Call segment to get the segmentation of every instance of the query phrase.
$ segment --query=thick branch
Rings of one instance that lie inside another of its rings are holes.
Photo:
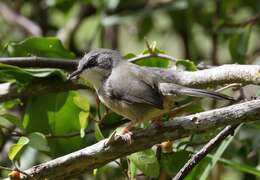
[[[260,69],[260,65],[237,65],[234,64],[230,65],[224,65],[217,67],[214,68],[197,71],[192,72],[188,71],[181,71],[169,73],[169,79],[174,82],[185,86],[202,87],[213,87],[218,85],[222,85],[230,83],[241,83],[245,85],[250,84],[260,85],[260,74],[259,76]]]
[[[163,124],[162,128],[150,127],[146,129],[133,131],[132,142],[131,144],[127,144],[122,139],[118,139],[104,148],[104,142],[107,140],[103,140],[91,146],[45,163],[33,167],[25,171],[27,173],[33,175],[38,179],[42,179],[46,178],[59,180],[60,179],[66,179],[80,174],[85,171],[100,167],[111,161],[135,152],[149,148],[155,144],[168,140],[173,140],[188,136],[196,133],[200,133],[221,127],[233,124],[238,124],[244,122],[260,120],[256,118],[260,116],[260,100],[253,100],[251,101],[226,107],[183,117],[178,117]]]

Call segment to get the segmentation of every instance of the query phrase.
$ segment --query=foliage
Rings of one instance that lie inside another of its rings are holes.
[[[260,2],[255,0],[251,1],[205,1],[201,0],[191,1],[186,0],[166,1],[133,1],[117,0],[105,1],[83,0],[74,1],[64,0],[42,1],[3,1],[14,11],[35,23],[42,31],[42,37],[33,36],[21,25],[13,24],[0,15],[0,56],[12,57],[21,56],[38,56],[68,59],[74,59],[81,56],[88,50],[101,47],[120,49],[126,60],[140,54],[159,53],[173,55],[180,58],[175,64],[163,58],[153,57],[136,61],[137,65],[165,68],[175,68],[179,70],[196,71],[198,63],[202,61],[207,64],[238,63],[242,64],[257,63],[255,56],[259,53],[259,27],[260,23],[252,18],[259,13]],[[33,148],[36,153],[26,158],[33,159],[35,164],[64,155],[83,148],[107,137],[122,121],[122,117],[105,108],[101,103],[95,101],[95,94],[91,91],[71,90],[63,92],[38,94],[33,96],[28,92],[27,96],[14,98],[0,103],[0,165],[6,164],[11,167],[11,161],[19,161],[23,165],[22,157],[26,156],[26,152]],[[168,178],[173,177],[188,159],[192,153],[197,151],[201,146],[216,134],[218,130],[201,135],[197,135],[174,142],[168,153],[161,152],[158,147],[135,153],[121,160],[121,167],[117,168],[109,164],[102,168],[98,169],[94,175],[88,172],[81,176],[97,178],[101,174],[108,179],[123,178],[122,172],[126,169],[130,178],[134,180],[139,174],[152,178],[157,178],[165,173]],[[256,123],[242,126],[235,137],[223,142],[219,148],[200,163],[189,175],[187,179],[199,178],[202,173],[204,179],[210,178],[212,170],[217,171],[221,179],[235,176],[240,178],[254,176],[259,176],[259,125]],[[45,80],[55,80],[50,86],[56,86],[55,82],[66,82],[66,71],[59,69],[22,68],[10,65],[0,64],[0,85],[7,84],[17,87],[16,91],[20,92],[27,89],[33,83]],[[197,101],[185,109],[185,114],[189,114],[220,106],[212,101]],[[149,47],[145,47],[144,39],[155,40]],[[190,103],[194,99],[188,98],[183,100],[183,104]],[[11,147],[6,151],[6,144],[12,143]],[[0,178],[5,178],[7,173],[3,173]],[[9,160],[2,155],[8,153]],[[3,94],[0,86],[0,99]],[[167,114],[163,119],[168,120]],[[219,168],[225,169],[220,173]]]

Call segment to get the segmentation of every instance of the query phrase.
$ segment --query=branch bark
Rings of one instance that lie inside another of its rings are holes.
[[[26,67],[45,68],[58,68],[70,71],[77,69],[78,61],[59,58],[55,58],[39,57],[33,56],[31,57],[1,57],[0,59],[0,63],[5,64],[12,65],[20,67]]]
[[[188,136],[195,133],[200,133],[228,125],[237,124],[245,122],[260,120],[256,118],[260,116],[260,100],[254,100],[218,109],[187,116],[174,118],[163,124],[162,128],[150,127],[146,129],[140,129],[133,131],[132,142],[131,144],[127,144],[122,139],[118,139],[104,148],[104,143],[106,139],[83,149],[45,163],[35,166],[25,171],[27,173],[38,179],[42,179],[46,178],[59,180],[60,179],[67,179],[80,174],[86,171],[95,169],[104,165],[111,161],[129,154],[149,148],[154,145],[163,141],[170,140],[174,140]],[[23,179],[27,179],[25,176]]]
[[[180,71],[174,72],[174,71],[169,73],[169,81],[171,81],[181,85],[188,86],[204,88],[207,87],[214,87],[218,85],[222,85],[232,83],[240,83],[244,85],[252,84],[256,85],[260,85],[260,65],[241,65],[231,64],[229,65],[224,65],[217,67],[214,68],[190,72],[192,71]]]

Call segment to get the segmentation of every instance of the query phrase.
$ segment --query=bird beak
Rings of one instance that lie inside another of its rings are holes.
[[[79,75],[82,71],[83,70],[77,70],[73,72],[67,76],[67,80],[70,80],[75,77]]]

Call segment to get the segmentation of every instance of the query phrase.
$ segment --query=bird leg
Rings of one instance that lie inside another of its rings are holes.
[[[158,117],[152,119],[152,126],[153,124],[156,128],[161,129],[162,129],[163,125],[162,120],[162,116],[158,116]]]

